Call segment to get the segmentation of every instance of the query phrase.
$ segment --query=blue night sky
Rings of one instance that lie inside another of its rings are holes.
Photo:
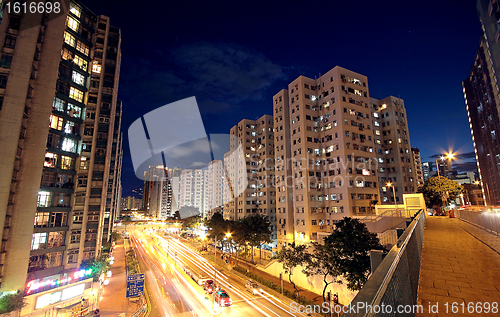
[[[131,123],[144,114],[159,107],[186,97],[196,96],[207,133],[228,133],[230,128],[243,118],[254,119],[264,114],[272,114],[272,96],[300,75],[314,78],[338,65],[367,76],[370,96],[381,99],[391,94],[404,99],[408,117],[411,145],[420,149],[423,161],[433,161],[433,155],[451,150],[463,154],[455,166],[460,171],[473,170],[475,166],[472,143],[462,90],[461,81],[467,77],[479,44],[481,28],[475,7],[475,1],[333,1],[323,2],[289,1],[284,2],[270,1],[114,1],[82,0],[95,13],[109,16],[112,25],[122,29],[122,59],[119,94],[124,110],[122,127],[125,137]],[[131,189],[142,187],[142,182],[134,176],[127,140],[125,140],[122,179],[124,196],[130,194]]]

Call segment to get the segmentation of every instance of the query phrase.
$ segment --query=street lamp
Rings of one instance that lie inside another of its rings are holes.
[[[392,187],[394,199],[396,211],[396,213],[398,212],[398,208],[395,194],[395,186],[392,186],[394,185],[390,182],[389,182],[385,184],[389,187]]]

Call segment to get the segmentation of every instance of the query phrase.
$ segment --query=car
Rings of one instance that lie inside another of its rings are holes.
[[[206,280],[204,284],[203,285],[203,289],[209,293],[210,294],[212,294],[214,289],[215,289],[215,284],[213,280]]]
[[[255,281],[251,280],[246,280],[245,287],[246,290],[255,295],[259,295],[263,293],[263,291],[262,289]]]
[[[226,292],[225,290],[221,289],[220,289],[216,292],[215,297],[215,299],[216,303],[220,306],[228,306],[232,305],[232,301],[230,297]]]

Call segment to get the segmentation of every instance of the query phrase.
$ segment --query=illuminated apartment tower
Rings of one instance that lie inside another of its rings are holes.
[[[260,214],[268,217],[272,227],[273,233],[272,239],[276,240],[276,190],[274,186],[274,132],[273,117],[269,115],[264,115],[256,120],[244,119],[230,129],[231,140],[230,149],[234,152],[240,141],[243,151],[244,158],[235,157],[235,154],[227,156],[232,160],[229,162],[225,162],[229,173],[234,181],[233,190],[235,198],[230,200],[224,197],[226,202],[224,210],[225,219],[238,220],[247,216],[256,214]],[[248,182],[245,189],[245,177]],[[225,194],[231,195],[226,189]],[[226,178],[225,185],[228,183]]]
[[[463,81],[464,93],[475,151],[479,174],[485,201],[487,205],[500,205],[500,142],[498,134],[500,133],[500,91],[499,87],[500,75],[500,44],[499,40],[500,26],[498,22],[500,18],[500,3],[495,0],[478,0],[476,6],[483,32],[474,62],[471,68],[469,77]]]
[[[215,212],[222,212],[224,199],[223,198],[223,194],[224,178],[225,176],[223,162],[222,160],[214,160],[209,163],[208,170],[207,197],[208,201],[206,218],[210,218]]]
[[[479,174],[485,201],[487,205],[500,205],[500,136],[500,118],[499,114],[500,110],[500,104],[498,101],[498,90],[495,88],[496,84],[494,77],[494,71],[488,47],[483,36],[479,49],[477,50],[475,62],[470,71],[470,76],[463,81],[464,93],[469,119],[471,132],[474,145]]]
[[[149,197],[148,196],[149,216],[154,217],[160,220],[166,220],[171,214],[172,189],[171,186],[166,169],[161,165],[156,166],[150,166],[148,172],[145,172],[145,180],[147,180],[149,187],[148,191]]]
[[[378,162],[378,174],[380,189],[381,204],[394,204],[394,193],[396,197],[396,203],[403,203],[403,194],[408,194],[415,193],[417,186],[415,174],[415,169],[413,165],[409,133],[406,117],[406,113],[403,100],[392,96],[379,100],[370,97],[373,111],[373,134]],[[391,183],[391,187],[387,186],[387,183]]]
[[[416,189],[424,185],[424,181],[422,165],[420,152],[418,148],[411,148],[411,149],[413,156],[413,162],[415,174],[416,182],[417,180]]]
[[[84,119],[81,152],[81,156],[77,163],[77,181],[75,191],[75,200],[69,238],[68,253],[72,255],[71,259],[75,262],[75,255],[79,252],[78,261],[91,259],[100,254],[102,242],[109,239],[110,227],[114,220],[111,216],[116,212],[110,208],[115,206],[112,197],[120,180],[114,178],[117,156],[119,151],[118,136],[120,132],[121,110],[121,103],[117,102],[118,87],[121,58],[121,35],[119,29],[111,26],[108,17],[98,16],[95,22],[95,33],[93,37],[92,58],[90,73],[90,83],[88,91],[86,114]],[[65,41],[63,56],[72,56],[70,39]],[[76,38],[78,34],[70,34]]]
[[[179,190],[179,209],[185,206],[188,207],[193,207],[197,208],[201,215],[204,216],[208,208],[207,184],[208,178],[208,170],[196,169],[184,169],[180,175]]]
[[[110,27],[107,17],[97,16],[78,3],[71,2],[70,13],[45,16],[40,14],[18,15],[4,13],[0,28],[0,41],[2,48],[0,67],[0,146],[2,150],[0,169],[0,226],[2,233],[0,260],[1,291],[23,290],[27,279],[34,282],[51,279],[62,279],[77,268],[83,259],[95,256],[100,250],[106,216],[112,213],[113,202],[106,208],[111,160],[119,66],[119,51],[120,33],[118,29]],[[112,186],[119,185],[112,180]],[[90,137],[90,127],[94,128]]]
[[[105,216],[105,225],[104,240],[109,240],[109,235],[112,231],[114,221],[119,217],[120,210],[121,194],[122,189],[121,184],[121,176],[123,152],[122,146],[123,138],[123,134],[121,131],[122,103],[121,101],[117,101],[116,106],[114,127],[113,134],[112,152],[109,176],[112,180],[111,184],[108,180],[108,185],[106,203],[106,209],[109,208],[110,214],[109,218]]]
[[[376,173],[376,155],[374,148],[372,125],[372,110],[368,90],[367,77],[340,67],[336,67],[317,79],[313,79],[301,76],[288,85],[288,90],[282,90],[273,97],[274,114],[277,214],[277,238],[280,245],[293,241],[302,242],[319,238],[331,232],[335,221],[347,216],[368,214],[374,210],[374,206],[379,200],[379,191]]]

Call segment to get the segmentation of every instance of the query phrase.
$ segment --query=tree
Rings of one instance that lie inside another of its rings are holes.
[[[306,265],[305,274],[309,276],[316,275],[323,275],[323,280],[324,286],[322,295],[323,297],[323,301],[326,302],[326,290],[329,285],[333,283],[337,283],[342,284],[342,280],[336,278],[342,274],[339,270],[339,263],[337,253],[326,244],[321,244],[317,242],[313,242],[314,250],[309,260]],[[328,282],[328,278],[329,276],[333,278],[333,281]]]
[[[0,314],[5,314],[22,309],[26,304],[24,300],[24,294],[19,291],[15,292],[17,293],[9,294],[5,295],[0,298]]]
[[[304,245],[296,245],[294,242],[284,247],[273,257],[275,259],[283,265],[284,272],[289,274],[289,281],[293,286],[297,294],[297,299],[299,299],[299,291],[296,286],[296,285],[292,280],[293,270],[298,266],[304,265],[310,261],[310,255],[307,251],[307,246],[303,244]]]
[[[259,247],[260,251],[260,260],[262,257],[262,245],[268,243],[272,243],[271,236],[272,232],[270,223],[267,216],[258,214],[250,216],[241,219],[243,226],[249,233],[249,245],[253,247]],[[252,262],[254,262],[253,249],[252,250]]]
[[[232,221],[226,221],[223,217],[222,213],[217,212],[212,215],[213,216],[205,221],[205,225],[209,230],[207,235],[209,239],[215,240],[215,236],[219,241],[225,236],[227,232],[231,232]]]
[[[131,222],[132,220],[133,219],[129,216],[125,216],[122,218],[122,222]]]
[[[423,194],[427,207],[430,208],[437,205],[442,207],[448,199],[452,200],[458,197],[459,194],[463,191],[463,187],[459,184],[445,177],[441,176],[432,177],[427,180],[422,187],[421,187],[416,191]]]
[[[380,244],[376,234],[369,232],[365,224],[358,220],[349,217],[345,217],[336,223],[334,231],[324,239],[324,249],[330,250],[333,264],[335,267],[331,272],[342,276],[346,279],[348,289],[355,291],[361,289],[362,285],[366,282],[370,271],[370,262],[369,251],[373,249],[384,250],[383,246]]]
[[[201,216],[193,216],[185,219],[184,220],[182,225],[182,229],[185,230],[186,230],[189,228],[194,228],[200,225],[201,220]]]
[[[121,235],[115,231],[114,231],[110,233],[111,237],[111,241],[113,242],[114,241],[120,241],[121,237]]]
[[[109,259],[104,256],[101,256],[97,259],[93,259],[86,261],[82,262],[81,267],[85,269],[91,269],[92,271],[93,280],[94,282],[98,281],[101,274],[106,272],[110,270],[110,266]]]

